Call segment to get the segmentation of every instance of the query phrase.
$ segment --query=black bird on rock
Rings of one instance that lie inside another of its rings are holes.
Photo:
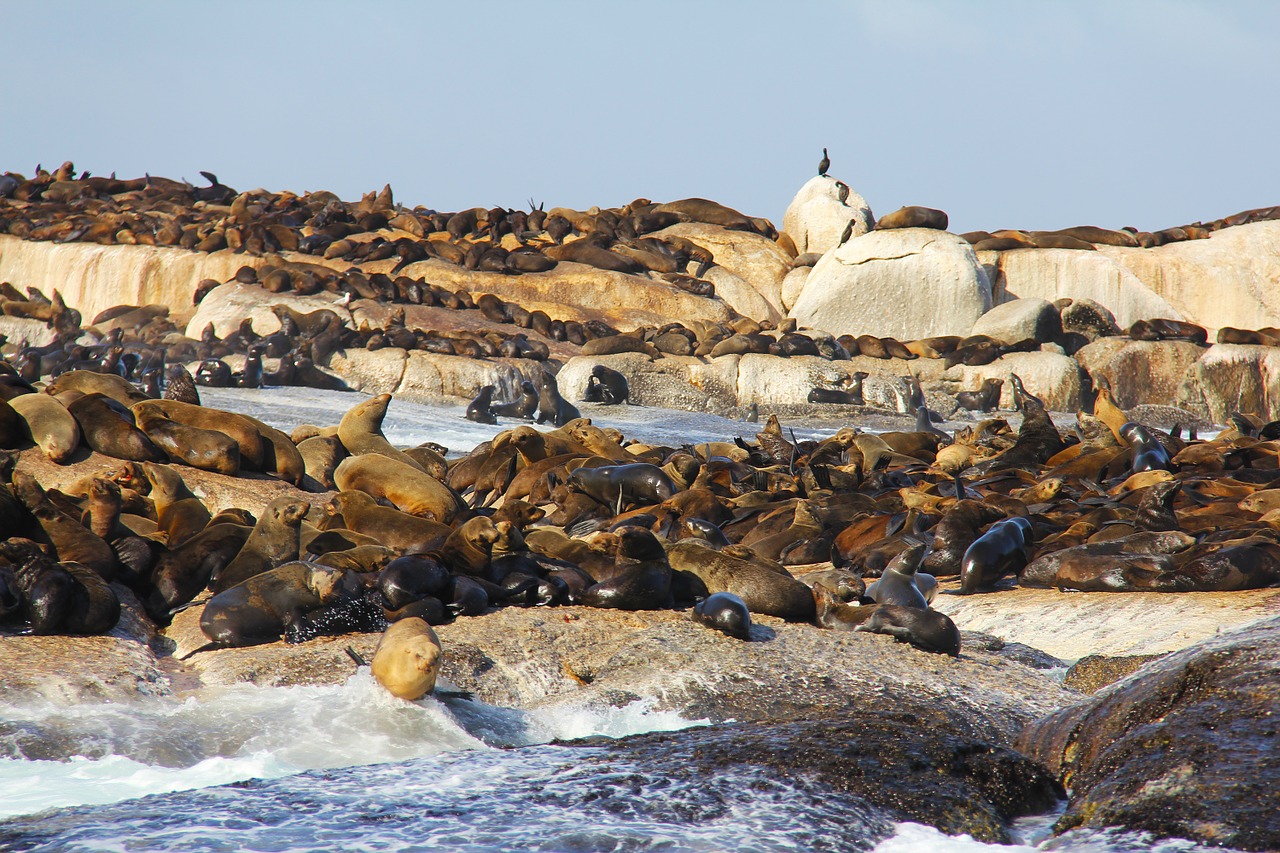
[[[827,173],[830,166],[830,161],[827,150],[824,146],[823,151],[823,156],[818,165],[818,175],[823,177],[827,176]]]

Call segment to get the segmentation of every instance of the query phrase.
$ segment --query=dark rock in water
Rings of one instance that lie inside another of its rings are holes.
[[[642,769],[650,762],[674,777],[683,774],[710,779],[730,769],[758,769],[760,778],[784,785],[816,781],[885,812],[894,820],[928,824],[947,834],[966,833],[984,842],[1011,843],[1007,823],[1017,817],[1049,811],[1062,799],[1063,791],[1045,769],[1010,749],[996,746],[961,715],[933,710],[923,700],[914,706],[861,712],[855,717],[760,723],[733,723],[678,732],[638,735],[613,743],[605,755],[610,759],[624,757]],[[600,738],[576,743],[599,746]],[[600,759],[585,757],[584,764]]]
[[[1055,772],[1072,793],[1068,808],[1054,829],[1059,833],[1077,827],[1121,827],[1245,850],[1280,850],[1280,751],[1277,747],[1280,701],[1280,620],[1279,616],[1213,638],[1147,665],[1142,672],[1111,686],[1086,701],[1049,716],[1026,728],[1017,747]]]
[[[1111,684],[1130,675],[1146,664],[1163,656],[1156,654],[1150,655],[1131,655],[1121,656],[1089,655],[1078,660],[1068,671],[1064,680],[1064,685],[1084,693],[1092,694]]]

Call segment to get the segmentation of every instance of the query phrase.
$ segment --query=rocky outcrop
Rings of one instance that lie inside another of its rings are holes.
[[[304,314],[323,309],[332,310],[347,324],[351,326],[351,312],[334,294],[305,296],[269,293],[259,286],[231,282],[211,290],[201,302],[188,324],[186,333],[188,337],[199,340],[203,329],[213,322],[215,333],[221,338],[235,331],[244,319],[251,319],[254,331],[260,335],[270,334],[281,329],[281,321],[271,310],[272,306],[286,306]]]
[[[355,389],[371,394],[390,393],[419,403],[455,403],[473,398],[482,386],[492,384],[498,389],[494,399],[513,398],[518,391],[522,378],[535,382],[543,371],[542,363],[526,359],[478,359],[388,347],[378,350],[351,349],[334,353],[329,364],[330,369]]]
[[[1183,319],[1184,315],[1115,257],[1106,253],[1064,249],[1018,249],[1004,252],[984,251],[977,253],[980,261],[992,276],[991,282],[994,301],[998,303],[1023,298],[1037,298],[1052,301],[1062,298],[1081,298],[1093,300],[1110,310],[1121,328],[1127,328],[1138,319],[1160,318]],[[1122,249],[1121,252],[1145,252],[1154,250]]]
[[[1234,412],[1255,413],[1267,421],[1280,418],[1280,348],[1247,345],[1217,344],[1204,351],[1200,358],[1187,369],[1177,396],[1178,404],[1199,412],[1204,412],[1214,423],[1221,423]]]
[[[1174,307],[1181,316],[1208,328],[1211,336],[1222,326],[1250,329],[1280,325],[1280,222],[1264,221],[1219,230],[1211,233],[1208,239],[1172,243],[1150,249],[1098,246],[1098,254],[1122,266],[1157,295]]]
[[[792,309],[804,287],[812,268],[808,266],[797,266],[789,272],[783,281],[780,297],[784,310],[788,312]]]
[[[704,277],[716,284],[716,294],[741,314],[756,320],[776,320],[784,314],[781,299],[782,282],[791,268],[791,259],[775,242],[759,234],[745,231],[730,230],[701,223],[681,223],[657,232],[652,236],[660,238],[668,235],[682,237],[689,240],[711,252],[716,265],[749,285],[756,295],[764,300],[772,311],[768,314],[761,314],[758,305],[749,293],[738,292],[708,275]]]
[[[967,335],[976,320],[992,306],[990,285],[969,244],[954,234],[930,229],[912,228],[873,232],[851,240],[826,254],[812,270],[790,313],[800,325],[824,330],[832,334],[869,334],[906,340],[946,334]]]
[[[1076,354],[1081,366],[1089,373],[1095,386],[1100,376],[1110,384],[1114,401],[1125,410],[1140,405],[1186,404],[1179,394],[1181,387],[1193,365],[1206,353],[1206,349],[1194,343],[1182,341],[1131,341],[1127,338],[1104,338],[1086,346]]]
[[[800,253],[814,252],[822,254],[836,247],[846,228],[853,221],[852,237],[860,236],[872,230],[875,219],[867,202],[851,188],[847,197],[842,203],[839,197],[840,191],[835,178],[828,176],[816,176],[805,183],[792,200],[784,214],[783,229],[792,239]]]
[[[1054,827],[1059,832],[1076,827],[1126,827],[1167,837],[1190,838],[1212,845],[1247,850],[1280,849],[1280,750],[1276,749],[1276,710],[1280,705],[1280,618],[1274,618],[1208,640],[1150,664],[1084,702],[1054,714],[1030,726],[1019,739],[1018,747],[1053,771],[1071,792],[1067,810]]]
[[[950,393],[976,390],[987,377],[1006,381],[1001,392],[1000,408],[1013,409],[1014,391],[1008,375],[1017,374],[1029,391],[1040,398],[1048,409],[1055,411],[1075,411],[1080,404],[1082,386],[1079,367],[1073,358],[1058,353],[1041,351],[1026,353],[1009,353],[987,365],[976,366],[954,365],[941,375]]]
[[[971,335],[986,335],[1003,344],[1013,344],[1028,339],[1044,342],[1056,340],[1062,333],[1062,322],[1057,308],[1049,301],[1037,298],[1022,298],[996,305],[980,317],[971,330]]]
[[[163,304],[175,311],[189,311],[192,306],[192,296],[199,282],[205,279],[227,281],[233,278],[241,266],[259,267],[273,259],[269,256],[257,257],[225,250],[210,253],[143,245],[102,245],[86,243],[56,243],[27,241],[10,235],[0,235],[0,281],[10,281],[21,289],[31,285],[40,288],[50,297],[55,288],[61,292],[67,305],[80,310],[86,323],[102,310],[117,305]]]

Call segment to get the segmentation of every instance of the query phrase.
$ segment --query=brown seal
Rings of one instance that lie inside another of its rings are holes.
[[[215,593],[224,591],[248,579],[299,557],[299,527],[309,508],[309,503],[285,495],[273,500],[263,512],[244,546],[234,559],[212,579]]]
[[[875,230],[886,230],[908,228],[927,228],[946,231],[948,224],[948,216],[944,211],[920,206],[906,206],[883,216],[875,224]]]
[[[340,490],[360,490],[376,499],[385,498],[401,510],[420,517],[432,518],[444,524],[450,524],[457,515],[466,508],[460,497],[442,482],[430,476],[417,467],[380,454],[370,453],[344,459],[334,472],[334,484]]]
[[[249,646],[276,641],[290,628],[299,627],[300,618],[307,612],[337,602],[348,594],[343,572],[326,566],[293,561],[248,578],[245,582],[218,593],[206,604],[200,618],[201,629],[211,642],[185,656],[208,649]]]
[[[198,428],[177,422],[160,410],[145,401],[133,405],[133,413],[139,427],[172,461],[233,477],[238,473],[240,465],[240,449],[237,443],[222,432]]]
[[[78,422],[59,400],[46,394],[25,394],[14,398],[9,403],[25,423],[32,439],[50,461],[60,464],[66,462],[78,448],[81,440],[81,430]]]
[[[263,437],[254,421],[246,416],[216,409],[169,400],[148,401],[150,405],[178,422],[203,429],[221,432],[236,441],[240,448],[241,465],[254,470],[263,470],[265,454]]]
[[[671,605],[672,570],[662,545],[650,531],[629,525],[618,532],[618,548],[614,570],[610,578],[587,589],[581,597],[582,603],[592,607],[638,610],[660,609]]]
[[[425,552],[438,548],[450,534],[450,528],[444,524],[379,505],[373,498],[361,491],[340,491],[325,506],[325,512],[331,516],[340,516],[346,528],[372,537],[386,546],[404,551]]]
[[[411,457],[392,446],[382,433],[381,426],[392,398],[391,394],[381,394],[355,405],[345,413],[338,427],[338,436],[349,453],[355,456],[374,453],[382,455],[421,470],[421,466]]]
[[[935,610],[891,605],[879,605],[853,630],[890,635],[900,642],[906,642],[923,651],[958,656],[961,648],[961,639],[958,629],[949,617]]]
[[[84,394],[66,407],[79,424],[83,441],[94,451],[117,458],[136,462],[163,461],[167,455],[152,442],[148,436],[134,425],[132,414],[126,409],[122,412],[118,410],[119,404],[99,392]]]
[[[758,557],[749,549],[739,545],[716,550],[699,539],[685,539],[669,547],[667,554],[673,571],[690,573],[700,580],[709,592],[730,592],[740,597],[752,612],[775,616],[792,621],[808,621],[814,617],[814,598],[808,587],[794,578],[778,563]]]

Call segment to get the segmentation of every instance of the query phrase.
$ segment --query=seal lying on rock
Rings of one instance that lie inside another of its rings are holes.
[[[371,671],[377,681],[393,695],[411,701],[421,698],[434,689],[442,656],[441,644],[430,625],[422,619],[414,617],[396,621],[386,629],[378,643],[371,665]]]

